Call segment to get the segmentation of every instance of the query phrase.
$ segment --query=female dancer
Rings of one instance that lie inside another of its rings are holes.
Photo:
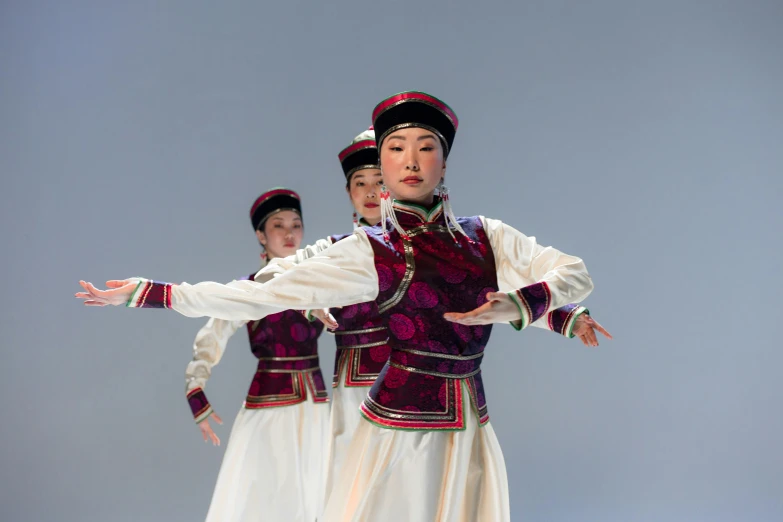
[[[333,384],[329,448],[326,466],[325,499],[329,496],[334,477],[338,475],[348,451],[348,444],[361,419],[359,407],[390,355],[388,330],[375,301],[331,309],[332,317],[324,317],[317,311],[313,312],[328,325],[336,326],[334,333],[337,348]],[[374,131],[370,129],[356,136],[350,145],[340,152],[339,158],[346,181],[346,189],[354,209],[354,226],[373,226],[380,222],[381,213],[379,196],[382,182]],[[332,242],[342,238],[333,236]]]
[[[341,308],[332,308],[331,315],[325,310],[314,310],[310,313],[335,330],[338,353],[335,362],[330,427],[331,434],[325,491],[328,500],[334,478],[339,474],[348,451],[350,440],[361,419],[360,406],[390,355],[388,330],[375,301]],[[338,154],[347,181],[346,188],[354,209],[354,226],[374,226],[380,222],[381,216],[378,194],[383,185],[373,127],[354,138],[351,144]],[[593,328],[611,339],[610,334],[596,321],[588,321],[589,313],[585,307],[575,311],[576,305],[569,304],[555,312],[553,316],[565,317],[573,313],[572,332],[560,331],[563,335],[576,336],[587,346],[597,345]],[[271,274],[281,273],[286,263],[297,263],[321,251],[343,236],[335,236],[299,251],[293,258],[276,260],[260,272],[259,277],[268,280]],[[534,326],[551,330],[551,324],[547,317],[534,322]],[[557,324],[566,324],[563,319]]]
[[[207,517],[208,522],[292,521],[313,522],[322,511],[323,464],[328,417],[327,394],[318,361],[317,340],[323,329],[321,322],[309,322],[301,312],[289,310],[254,321],[233,321],[211,318],[197,334],[194,344],[194,356],[186,371],[186,387],[187,399],[205,440],[217,445],[220,441],[210,425],[209,418],[222,423],[206,398],[204,388],[214,366],[219,363],[229,339],[242,325],[247,327],[251,351],[260,361],[243,406],[236,418],[220,470]],[[301,245],[303,234],[300,197],[289,189],[277,188],[262,194],[253,204],[249,215],[257,238],[263,249],[262,261],[290,255]]]
[[[324,517],[327,522],[370,520],[374,522],[402,519],[412,521],[509,520],[507,479],[502,455],[488,416],[479,365],[494,322],[510,322],[521,330],[544,316],[554,331],[571,332],[579,307],[560,315],[556,308],[585,299],[593,285],[581,260],[545,246],[501,222],[480,216],[458,219],[453,215],[445,186],[446,162],[459,123],[455,114],[445,103],[423,92],[404,92],[382,101],[372,115],[387,192],[382,193],[382,227],[363,228],[264,284],[248,281],[172,285],[143,279],[110,281],[106,292],[82,281],[85,291],[77,294],[88,305],[126,304],[131,307],[173,308],[184,315],[251,320],[285,309],[316,309],[375,301],[389,328],[392,346],[390,358],[361,407],[364,418],[351,440],[350,451],[329,498]]]

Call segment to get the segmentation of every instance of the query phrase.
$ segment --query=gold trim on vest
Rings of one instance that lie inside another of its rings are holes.
[[[334,332],[334,335],[357,335],[376,332],[386,330],[387,327],[382,326],[380,327],[376,327],[359,330],[341,331]]]
[[[317,366],[312,368],[304,369],[258,369],[256,373],[285,373],[289,374],[313,372],[321,369]]]
[[[400,364],[390,360],[387,364],[392,367],[413,373],[428,375],[453,379],[466,379],[480,373],[481,369],[479,368],[464,374],[451,374],[432,371],[428,370],[424,370]]]

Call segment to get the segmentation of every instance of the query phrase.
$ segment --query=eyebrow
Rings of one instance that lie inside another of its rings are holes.
[[[420,141],[426,139],[437,139],[437,137],[433,134],[424,134],[426,135],[419,136],[416,141]],[[386,139],[399,139],[405,141],[406,141],[406,137],[394,134],[390,136]]]

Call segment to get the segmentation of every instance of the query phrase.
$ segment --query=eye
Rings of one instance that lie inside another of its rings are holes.
[[[380,181],[377,181],[376,185],[378,186],[382,186],[383,185],[383,181],[382,180],[378,180]]]
[[[402,149],[401,147],[396,145],[393,145],[388,148],[393,151],[398,152],[402,151]]]
[[[294,227],[296,229],[298,229],[302,228],[302,224],[295,224]]]
[[[361,187],[365,185],[364,182],[357,182],[356,185],[356,187]]]
[[[424,146],[419,150],[424,151],[430,151],[434,150],[434,147],[430,145],[425,145],[427,146]]]

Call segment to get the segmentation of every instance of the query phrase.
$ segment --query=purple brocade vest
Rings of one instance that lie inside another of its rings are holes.
[[[343,377],[345,387],[367,387],[372,386],[390,356],[389,336],[385,321],[378,313],[378,305],[374,302],[368,302],[330,310],[340,325],[334,333],[337,351],[333,381],[333,386],[337,387]]]
[[[389,358],[391,348],[388,343],[389,337],[386,321],[379,313],[377,303],[373,301],[330,310],[340,326],[334,331],[337,350],[332,387],[337,387],[343,378],[345,387],[371,387]],[[348,236],[333,236],[331,241],[336,242]]]
[[[467,312],[485,303],[487,293],[498,289],[494,255],[480,219],[475,217],[457,219],[468,237],[455,232],[453,238],[446,227],[441,202],[437,201],[432,210],[395,202],[397,218],[407,237],[391,229],[389,243],[384,240],[380,227],[364,228],[375,253],[375,265],[379,279],[378,309],[388,326],[391,349],[390,357],[361,407],[364,417],[381,427],[420,430],[447,430],[464,429],[466,412],[472,411],[482,426],[489,420],[481,377],[480,364],[492,329],[492,325],[468,326],[448,322],[442,317],[445,312]],[[465,384],[470,398],[470,408],[463,404],[462,384]]]
[[[314,402],[329,402],[323,377],[319,365],[317,340],[323,330],[323,324],[319,321],[310,322],[301,311],[287,310],[247,324],[247,328],[252,352],[259,360],[257,371],[251,383],[244,408],[253,409],[293,405],[307,400],[308,389]]]

